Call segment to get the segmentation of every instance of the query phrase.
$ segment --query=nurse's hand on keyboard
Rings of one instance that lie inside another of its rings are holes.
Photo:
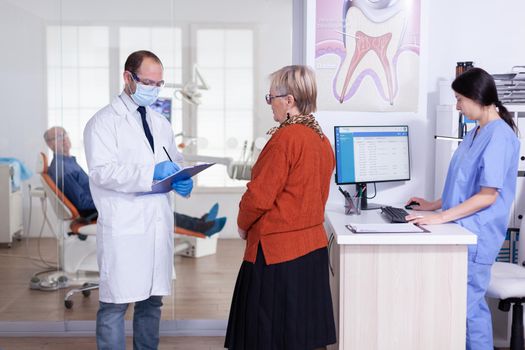
[[[434,213],[436,214],[423,215],[415,214],[411,214],[406,217],[406,220],[411,223],[419,225],[429,225],[442,224],[446,222],[448,222],[443,219],[442,213]]]

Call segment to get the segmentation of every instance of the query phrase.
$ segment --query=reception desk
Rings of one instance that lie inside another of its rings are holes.
[[[476,243],[476,236],[458,225],[454,224],[433,225],[425,226],[431,233],[377,234],[353,234],[344,226],[350,223],[379,223],[386,222],[379,211],[364,211],[358,216],[348,216],[341,212],[326,211],[327,233],[334,238],[330,248],[330,259],[332,271],[331,286],[339,342],[328,349],[383,350],[444,350],[465,350],[467,266],[467,245]]]

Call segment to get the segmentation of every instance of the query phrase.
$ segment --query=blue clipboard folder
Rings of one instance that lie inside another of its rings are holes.
[[[172,191],[171,184],[174,182],[188,179],[208,168],[216,163],[204,163],[184,168],[173,174],[161,180],[155,181],[152,186],[152,190],[150,192],[146,192],[143,194],[162,193],[166,193]]]

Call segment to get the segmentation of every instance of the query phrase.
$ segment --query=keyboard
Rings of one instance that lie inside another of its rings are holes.
[[[387,217],[390,222],[395,223],[406,223],[405,217],[410,214],[408,212],[403,209],[389,206],[384,206],[386,207],[381,207],[381,213]]]

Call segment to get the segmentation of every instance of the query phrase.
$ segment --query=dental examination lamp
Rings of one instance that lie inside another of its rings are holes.
[[[209,90],[210,88],[206,82],[198,69],[197,65],[194,65],[193,70],[193,74],[192,81],[182,84],[166,83],[164,87],[171,88],[175,88],[174,96],[178,99],[185,101],[193,105],[199,105],[201,102],[201,94],[200,90]]]

